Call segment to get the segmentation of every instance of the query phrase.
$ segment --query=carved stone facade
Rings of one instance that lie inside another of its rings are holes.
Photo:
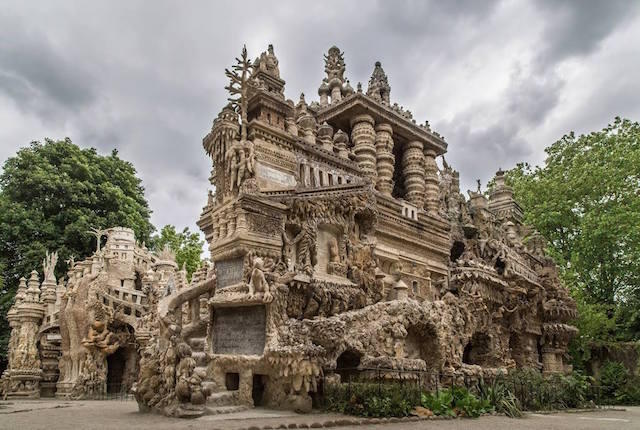
[[[209,202],[198,222],[207,239],[218,274],[217,290],[209,304],[211,312],[207,375],[213,391],[230,394],[241,403],[308,410],[321,371],[343,367],[347,356],[358,359],[349,361],[354,366],[436,370],[449,377],[490,375],[516,367],[533,367],[545,372],[566,372],[567,344],[577,330],[567,323],[576,315],[575,305],[559,281],[554,264],[543,254],[539,236],[522,224],[522,213],[499,171],[490,197],[471,191],[469,201],[459,191],[459,175],[442,158],[442,170],[436,160],[446,152],[447,143],[427,125],[417,125],[411,114],[390,100],[390,86],[381,64],[377,61],[365,94],[360,83],[354,92],[346,76],[344,54],[333,46],[325,57],[325,74],[318,92],[319,100],[310,103],[301,95],[298,103],[254,89],[249,92],[246,126],[256,165],[270,166],[268,175],[258,173],[250,187],[242,185],[226,201]],[[220,145],[231,145],[243,124],[238,121],[225,144],[217,141],[222,126],[217,123],[203,141],[208,153],[220,152]],[[224,171],[214,156],[214,171]]]
[[[257,405],[308,411],[324,371],[350,367],[437,371],[445,382],[465,377],[486,377],[516,367],[533,367],[545,372],[567,372],[567,344],[577,331],[570,323],[577,311],[550,258],[544,255],[544,239],[522,223],[522,212],[499,171],[491,194],[469,191],[469,201],[459,191],[459,174],[443,160],[448,143],[426,123],[418,126],[411,113],[390,100],[390,85],[380,63],[375,64],[366,94],[359,83],[354,91],[347,78],[343,52],[333,46],[325,57],[325,73],[315,102],[285,100],[284,83],[272,45],[253,62],[247,59],[246,49],[228,74],[231,103],[222,109],[202,144],[212,159],[211,191],[198,223],[208,242],[213,266],[197,272],[188,286],[174,264],[132,247],[136,260],[117,271],[101,250],[86,262],[73,264],[64,296],[58,300],[62,353],[58,391],[73,393],[83,369],[94,365],[96,387],[104,387],[105,358],[127,341],[135,342],[139,352],[136,395],[141,408],[178,416],[195,416],[216,405]],[[11,321],[14,327],[26,326],[24,339],[14,343],[35,348],[30,326],[44,310],[32,310],[26,297],[38,289],[23,282]],[[112,288],[114,278],[130,294],[140,272],[143,297],[130,318],[114,308],[105,289]],[[11,366],[9,378],[31,371],[29,382],[45,377],[38,362]],[[129,338],[115,329],[114,320],[134,327]],[[90,312],[80,317],[79,299]],[[48,304],[54,287],[47,286]]]
[[[9,398],[33,398],[53,396],[72,399],[102,397],[109,394],[129,393],[137,380],[140,367],[139,351],[146,346],[152,337],[158,299],[176,294],[188,286],[185,270],[178,270],[172,254],[168,250],[154,256],[142,245],[136,243],[133,230],[117,227],[104,230],[93,230],[97,241],[97,249],[91,257],[79,262],[69,260],[68,280],[57,283],[54,272],[57,261],[56,253],[48,254],[43,264],[44,279],[41,283],[37,272],[33,270],[28,281],[21,279],[15,302],[8,314],[12,330],[10,343],[9,366],[3,376]],[[103,248],[100,243],[105,236],[106,240]]]

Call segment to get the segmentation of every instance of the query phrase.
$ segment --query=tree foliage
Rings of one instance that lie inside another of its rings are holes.
[[[602,130],[585,135],[576,136],[572,131],[546,149],[547,157],[543,166],[532,167],[524,162],[507,172],[507,181],[514,189],[516,199],[521,203],[525,211],[526,222],[532,225],[547,238],[549,251],[558,264],[565,280],[578,304],[579,317],[576,323],[581,333],[571,346],[576,366],[589,357],[590,343],[622,340],[637,340],[640,336],[640,124],[618,118]]]
[[[637,297],[640,292],[640,195],[640,123],[617,119],[601,131],[579,136],[571,132],[546,149],[547,157],[544,166],[535,168],[523,163],[507,173],[507,180],[514,188],[516,197],[525,209],[526,221],[536,227],[549,241],[550,251],[565,272],[565,277],[571,286],[579,291],[587,302],[611,306]]]
[[[151,211],[144,196],[144,190],[132,164],[119,158],[115,149],[110,155],[102,156],[94,149],[81,149],[68,139],[56,141],[46,139],[44,143],[34,142],[29,146],[21,149],[5,162],[0,177],[0,262],[3,266],[2,274],[5,284],[5,289],[0,300],[2,321],[6,321],[6,312],[12,300],[19,278],[28,275],[31,270],[39,270],[46,251],[58,251],[59,257],[56,273],[60,277],[66,269],[66,260],[73,256],[77,259],[90,255],[95,248],[95,237],[87,231],[92,227],[102,227],[123,226],[133,228],[139,241],[148,241],[153,228],[149,220]],[[0,359],[4,357],[6,327],[2,326],[0,333],[2,340]]]
[[[152,237],[151,244],[151,249],[157,252],[161,251],[167,245],[175,254],[177,263],[180,268],[184,265],[186,269],[189,281],[193,272],[200,266],[203,242],[198,233],[192,233],[187,226],[181,232],[177,232],[173,225],[165,225],[161,230],[159,234]]]

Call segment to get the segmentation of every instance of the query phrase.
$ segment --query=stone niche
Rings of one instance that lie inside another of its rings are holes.
[[[218,261],[215,264],[217,279],[217,288],[220,289],[241,283],[243,279],[244,259],[241,257],[231,259]]]
[[[342,228],[338,226],[325,224],[318,225],[317,256],[316,274],[323,275],[346,276],[346,265],[343,263],[344,247]]]
[[[266,310],[264,305],[251,305],[253,306],[229,307],[220,307],[215,309],[213,327],[213,334],[212,345],[214,354],[249,355],[263,355],[266,336]]]

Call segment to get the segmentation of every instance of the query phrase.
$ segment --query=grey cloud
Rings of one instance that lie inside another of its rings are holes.
[[[585,55],[596,49],[603,40],[623,23],[632,18],[640,11],[640,3],[626,0],[584,0],[580,1],[570,0],[538,0],[541,10],[545,12],[547,27],[545,31],[543,45],[538,60],[543,67],[572,56]]]
[[[525,35],[513,34],[512,38],[540,38],[530,43],[537,68],[519,68],[515,59],[504,66],[513,69],[500,93],[486,95],[481,88],[448,97],[459,101],[459,106],[445,116],[433,94],[450,72],[465,78],[468,58],[482,68],[484,58],[473,57],[479,44],[508,58],[517,54],[505,48],[502,36],[493,36],[499,27],[522,7],[501,1],[458,1],[401,1],[253,2],[232,3],[190,2],[188,7],[172,2],[130,2],[117,4],[87,2],[7,3],[0,13],[0,100],[12,100],[26,124],[39,124],[53,139],[68,135],[80,146],[93,146],[106,154],[116,147],[122,157],[133,162],[142,177],[157,225],[168,223],[197,229],[195,222],[206,199],[210,163],[201,146],[201,138],[210,130],[212,120],[226,101],[224,68],[230,66],[245,42],[253,58],[273,42],[283,78],[287,81],[286,96],[295,100],[303,90],[309,100],[315,99],[323,73],[322,56],[333,43],[345,51],[347,75],[354,87],[359,80],[366,86],[375,61],[380,59],[392,85],[392,99],[417,113],[428,114],[434,128],[448,137],[450,161],[461,173],[466,188],[478,177],[487,180],[498,167],[508,168],[515,162],[536,157],[549,142],[535,142],[532,132],[560,128],[565,124],[548,124],[570,83],[557,71],[564,58],[585,57],[596,52],[605,39],[636,18],[632,9],[619,2],[610,7],[580,3],[537,3],[530,23],[542,31]],[[569,126],[621,113],[615,106],[637,104],[640,89],[628,82],[621,91],[608,93],[597,88],[599,101],[574,113]],[[29,142],[9,141],[0,144],[17,148]],[[11,111],[12,106],[0,106],[0,112]]]
[[[54,46],[48,38],[45,29],[32,29],[23,23],[21,25],[7,18],[0,19],[0,24],[10,36],[0,38],[0,90],[12,97],[18,106],[32,108],[45,99],[50,100],[56,106],[62,108],[79,108],[92,102],[95,98],[95,93],[91,83],[91,75],[82,70],[82,62],[77,58],[73,58],[58,47]]]

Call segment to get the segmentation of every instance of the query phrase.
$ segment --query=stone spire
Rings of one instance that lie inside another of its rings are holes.
[[[390,87],[388,81],[387,76],[381,66],[381,62],[377,61],[368,84],[367,95],[386,105],[390,105]]]
[[[40,298],[40,288],[39,283],[40,285],[38,274],[34,269],[31,273],[30,278],[27,284],[28,285],[27,292],[27,301],[34,302],[39,302]]]
[[[280,98],[284,99],[284,91],[285,81],[280,78],[279,61],[274,52],[273,44],[269,44],[267,51],[262,52],[260,56],[254,60],[252,67],[253,67],[253,72],[252,77],[256,80],[258,87],[276,95]]]
[[[27,289],[26,279],[22,276],[19,281],[19,285],[16,293],[15,300],[15,305],[17,305],[26,299],[26,295]]]
[[[332,46],[324,57],[325,63],[325,71],[327,75],[320,87],[318,91],[321,98],[321,106],[325,106],[329,101],[324,98],[323,94],[326,94],[326,89],[328,88],[332,103],[340,101],[342,97],[348,95],[350,86],[346,88],[343,87],[346,81],[344,76],[345,68],[344,55],[337,46]],[[351,93],[354,91],[351,87]]]

